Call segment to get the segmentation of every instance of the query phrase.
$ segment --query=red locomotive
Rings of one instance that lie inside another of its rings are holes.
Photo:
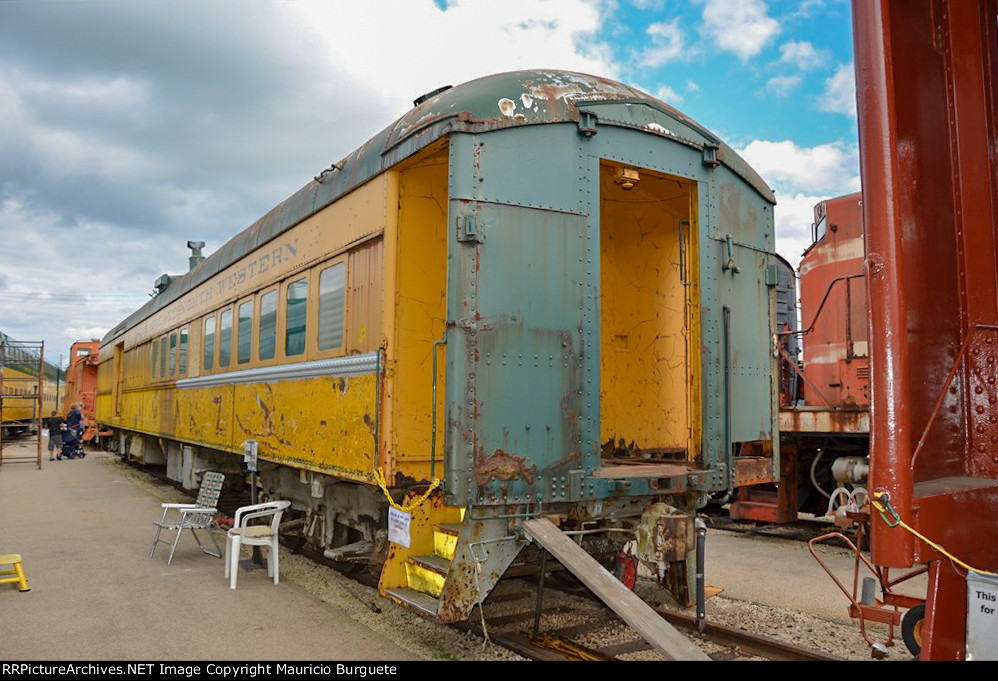
[[[83,405],[81,409],[84,416],[87,427],[83,437],[84,441],[91,441],[96,436],[96,403],[99,339],[95,339],[88,341],[77,341],[72,344],[70,352],[70,362],[66,374],[65,411],[68,411],[70,405],[76,403]]]
[[[815,206],[811,246],[805,251],[798,270],[802,327],[798,330],[794,308],[776,342],[783,359],[780,421],[782,476],[779,485],[761,485],[739,489],[738,500],[730,507],[731,518],[782,523],[796,520],[800,511],[820,515],[865,499],[865,485],[868,466],[870,378],[861,194],[856,193],[824,201]],[[799,344],[803,351],[802,362],[795,351]],[[790,303],[796,300],[791,286]]]

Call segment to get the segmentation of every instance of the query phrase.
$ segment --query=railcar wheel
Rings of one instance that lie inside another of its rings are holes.
[[[910,609],[902,616],[901,623],[901,633],[906,646],[911,653],[916,656],[920,654],[922,642],[922,635],[924,624],[925,605],[921,604]]]

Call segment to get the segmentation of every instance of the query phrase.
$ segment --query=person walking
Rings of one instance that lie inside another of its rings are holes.
[[[49,458],[50,461],[55,460],[54,453],[61,461],[62,433],[62,426],[65,420],[53,410],[50,417],[46,421],[49,434],[48,444]]]

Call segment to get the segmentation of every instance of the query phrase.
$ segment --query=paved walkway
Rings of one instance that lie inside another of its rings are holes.
[[[160,502],[100,460],[106,454],[92,453],[84,460],[44,461],[42,470],[28,463],[7,464],[0,471],[0,553],[22,554],[31,592],[20,593],[15,585],[0,585],[0,661],[112,660],[410,660],[416,657],[285,578],[276,587],[261,570],[240,574],[238,589],[232,591],[223,577],[222,561],[202,553],[189,535],[182,538],[171,566],[165,565],[169,547],[160,545],[154,558],[148,558],[154,531],[153,521],[161,516]]]

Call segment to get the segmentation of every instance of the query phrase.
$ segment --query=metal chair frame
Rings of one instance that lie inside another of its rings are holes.
[[[158,543],[170,544],[171,548],[167,563],[171,565],[181,533],[186,529],[190,530],[202,552],[221,559],[222,551],[211,531],[215,524],[215,516],[217,512],[217,505],[225,475],[217,472],[206,472],[203,477],[196,501],[192,504],[162,503],[163,515],[160,521],[153,521],[157,528],[150,552],[150,559],[154,554]],[[206,548],[196,533],[198,529],[205,530],[215,547],[215,553]],[[177,532],[172,540],[160,538],[163,529]],[[180,512],[180,520],[166,520],[171,509]]]

